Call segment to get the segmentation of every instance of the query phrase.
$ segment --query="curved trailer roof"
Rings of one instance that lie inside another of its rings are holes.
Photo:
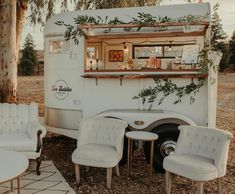
[[[154,16],[159,17],[164,17],[166,16],[175,19],[186,16],[191,15],[197,17],[203,17],[203,20],[208,23],[210,21],[211,9],[209,3],[190,3],[186,4],[169,5],[157,6],[150,6],[140,7],[124,8],[104,9],[92,10],[74,11],[61,13],[54,16],[47,22],[44,30],[44,34],[47,35],[57,34],[63,35],[64,31],[65,31],[65,27],[56,25],[55,22],[63,20],[67,24],[73,24],[73,18],[79,15],[98,16],[104,18],[108,16],[110,20],[117,16],[120,20],[127,22],[130,21],[132,17],[136,17],[138,13],[148,13]]]

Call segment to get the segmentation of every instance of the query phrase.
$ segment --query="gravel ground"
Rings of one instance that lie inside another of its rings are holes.
[[[148,166],[146,162],[144,154],[142,150],[138,150],[134,153],[133,162],[133,174],[127,179],[126,172],[126,165],[120,167],[121,176],[119,177],[113,176],[112,183],[112,189],[106,189],[106,172],[104,169],[96,168],[91,168],[89,172],[85,172],[84,168],[81,169],[81,184],[78,186],[75,181],[74,165],[71,161],[71,155],[76,146],[76,141],[66,137],[49,133],[44,140],[44,146],[42,156],[44,160],[52,160],[73,189],[78,193],[89,194],[87,193],[96,194],[114,193],[145,194],[164,194],[164,174],[154,173],[151,181],[149,177],[147,170]],[[217,117],[217,127],[230,131],[235,135],[235,74],[220,74],[219,77],[218,98]],[[35,101],[39,103],[39,113],[41,117],[43,114],[44,99],[43,90],[43,77],[33,76],[35,77],[19,77],[18,90],[18,101],[21,102],[28,103],[32,101]],[[226,194],[235,194],[235,137],[230,145],[227,173],[223,180],[224,189]],[[174,176],[173,179],[172,194],[188,194],[195,193],[196,186],[194,182],[178,176]],[[216,183],[215,181],[211,181],[205,184],[205,194],[212,194],[217,193]]]

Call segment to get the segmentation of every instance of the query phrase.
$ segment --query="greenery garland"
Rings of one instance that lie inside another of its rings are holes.
[[[99,16],[95,17],[86,15],[78,15],[74,20],[74,25],[66,24],[62,21],[55,22],[55,24],[66,27],[66,31],[64,36],[66,41],[72,39],[77,45],[79,42],[78,36],[82,36],[85,34],[79,26],[86,25],[105,25],[109,24],[113,25],[122,24],[138,24],[136,31],[140,31],[142,27],[147,26],[154,26],[154,31],[166,31],[168,27],[157,27],[153,25],[164,23],[169,24],[178,22],[181,23],[199,24],[207,18],[208,14],[204,16],[197,16],[189,15],[174,19],[167,16],[164,17],[156,16],[146,13],[138,13],[136,17],[132,17],[129,22],[125,22],[116,17],[110,20],[107,15],[104,19]],[[174,104],[181,103],[182,97],[186,95],[190,96],[190,104],[194,103],[196,93],[199,92],[200,88],[204,86],[207,82],[205,78],[198,78],[197,85],[193,80],[190,84],[183,86],[179,87],[174,83],[167,79],[159,80],[161,79],[154,79],[155,83],[155,87],[150,87],[141,91],[137,96],[133,97],[133,99],[142,99],[143,104],[146,102],[150,104],[149,109],[151,109],[155,100],[160,93],[164,96],[159,99],[158,104],[159,105],[163,102],[165,98],[171,94],[175,94],[177,98],[174,102]],[[199,65],[201,68],[200,73],[207,73],[208,69],[207,64],[208,64],[212,67],[213,63],[207,59],[208,51],[207,46],[206,49],[202,49],[199,53]],[[130,31],[134,28],[128,27],[123,29],[123,31]],[[111,27],[103,32],[105,33],[109,33],[112,29]],[[214,71],[217,67],[213,67]],[[211,80],[212,84],[215,80]]]
[[[145,89],[141,90],[141,91],[138,95],[138,96],[133,97],[133,99],[137,99],[141,98],[144,105],[146,102],[150,104],[149,109],[149,111],[152,107],[154,102],[161,93],[164,96],[159,99],[158,104],[159,106],[163,102],[165,98],[171,94],[175,94],[177,98],[174,102],[174,104],[177,104],[181,102],[183,96],[190,96],[190,104],[194,103],[195,102],[195,98],[194,98],[197,92],[199,92],[200,88],[206,84],[206,79],[202,78],[198,78],[198,83],[196,84],[193,80],[190,84],[183,86],[178,87],[175,83],[172,83],[172,81],[167,79],[159,80],[161,79],[154,79],[154,81],[156,85],[153,87],[149,87]]]
[[[79,40],[77,36],[82,36],[85,34],[84,33],[80,27],[80,26],[85,25],[99,25],[97,24],[103,25],[112,24],[110,25],[125,24],[137,24],[138,26],[136,30],[136,31],[140,31],[141,27],[152,25],[155,29],[155,31],[163,31],[167,30],[167,27],[155,27],[154,26],[156,24],[164,23],[169,24],[177,22],[185,23],[198,24],[202,21],[204,21],[207,16],[208,15],[202,16],[197,16],[189,15],[174,19],[167,16],[163,17],[158,16],[154,16],[150,14],[142,13],[138,13],[136,17],[132,17],[130,21],[129,22],[125,22],[116,17],[113,19],[109,19],[107,15],[104,19],[99,16],[94,17],[94,16],[83,15],[79,15],[75,18],[74,19],[74,25],[64,23],[64,21],[58,21],[54,23],[58,25],[67,27],[66,28],[65,35],[64,34],[65,40],[69,40],[72,39],[77,45],[79,42]],[[128,28],[124,28],[123,31],[129,31],[133,29],[129,26]],[[112,30],[111,26],[108,30],[104,30],[104,33],[108,33]]]
[[[196,85],[193,80],[190,84],[183,86],[179,87],[174,83],[171,82],[171,80],[165,79],[162,80],[158,79],[154,79],[155,83],[155,87],[151,87],[141,90],[141,92],[136,96],[132,98],[135,99],[141,99],[143,104],[147,103],[146,102],[150,104],[149,107],[149,111],[152,107],[154,102],[161,93],[164,96],[158,100],[158,105],[161,105],[165,98],[171,94],[175,94],[177,98],[174,102],[174,104],[176,104],[181,103],[182,97],[185,96],[190,96],[190,104],[194,103],[195,101],[195,96],[203,86],[207,84],[207,80],[204,78],[198,78],[198,82]],[[213,61],[208,59],[208,44],[209,43],[205,42],[205,48],[200,51],[198,56],[199,60],[198,64],[200,68],[199,73],[203,74],[208,73],[208,65],[214,71],[216,72],[218,70],[218,66],[213,65]],[[216,82],[215,78],[210,78],[212,79],[208,80],[212,86]]]

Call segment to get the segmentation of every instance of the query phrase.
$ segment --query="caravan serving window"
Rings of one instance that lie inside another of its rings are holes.
[[[70,42],[68,41],[62,40],[62,39],[60,40],[50,40],[49,43],[49,52],[52,54],[61,54],[68,53],[70,49]]]

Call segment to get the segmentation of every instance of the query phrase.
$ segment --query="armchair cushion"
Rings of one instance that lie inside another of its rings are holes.
[[[7,149],[16,151],[27,152],[35,152],[35,151],[37,147],[37,142],[36,142],[32,139],[25,133],[26,134],[16,135],[18,136],[8,135],[0,135],[0,148],[3,149]]]
[[[116,151],[115,147],[111,146],[104,145],[100,144],[89,144],[81,146],[79,149],[77,149],[75,150],[72,155],[72,161],[79,164],[84,165],[96,167],[102,167],[106,168],[116,166],[120,160],[122,156]]]
[[[214,179],[218,177],[218,172],[216,167],[213,162],[213,160],[208,158],[196,155],[176,154],[172,154],[164,159],[164,161],[163,165],[166,170],[171,172],[175,174],[179,174],[180,175],[194,180],[201,181],[206,181]]]

